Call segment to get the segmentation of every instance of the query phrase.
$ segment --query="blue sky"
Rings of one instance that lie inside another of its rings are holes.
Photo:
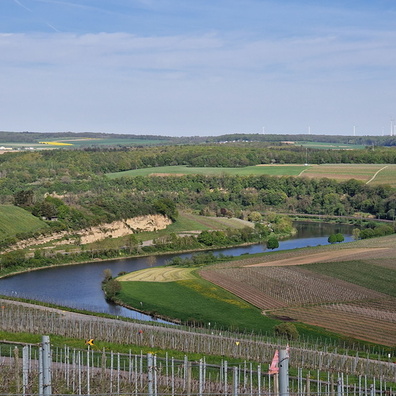
[[[0,130],[19,131],[99,131],[103,132],[184,136],[195,135],[217,135],[225,133],[292,133],[335,134],[378,135],[390,133],[391,120],[396,118],[396,2],[392,0],[327,1],[317,0],[9,0],[0,0]]]

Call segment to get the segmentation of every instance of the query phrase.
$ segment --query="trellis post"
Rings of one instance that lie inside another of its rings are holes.
[[[286,350],[280,350],[279,353],[279,396],[289,396],[289,358],[288,351]]]

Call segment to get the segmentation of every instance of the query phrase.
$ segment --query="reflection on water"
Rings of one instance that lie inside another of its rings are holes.
[[[151,317],[110,303],[105,300],[101,285],[104,269],[111,269],[114,277],[121,272],[130,272],[151,267],[165,265],[166,261],[178,255],[166,255],[143,257],[65,266],[48,268],[16,275],[8,278],[0,279],[0,294],[33,299],[75,308],[144,320],[153,320]],[[318,223],[299,222],[295,224],[298,232],[294,237],[284,241],[280,241],[280,246],[277,250],[286,250],[310,246],[327,245],[327,239],[330,234],[339,232],[343,234],[346,242],[351,241],[352,226],[333,225]],[[262,244],[215,250],[215,254],[222,254],[237,256],[244,254],[260,253],[266,251],[266,246]],[[178,256],[187,257],[192,254],[183,254]]]

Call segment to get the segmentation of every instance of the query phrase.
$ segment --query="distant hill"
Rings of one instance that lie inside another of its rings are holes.
[[[32,232],[47,227],[45,223],[25,210],[21,208],[15,206],[9,205],[0,205],[0,239],[3,239],[7,237],[12,237],[20,233]]]
[[[60,148],[63,142],[63,148],[112,147],[124,147],[153,145],[186,144],[229,143],[233,144],[262,142],[268,145],[283,146],[297,145],[299,146],[332,149],[346,149],[382,146],[396,146],[396,136],[358,136],[299,134],[273,134],[245,133],[227,134],[216,136],[190,136],[176,137],[157,135],[128,134],[93,132],[22,132],[0,131],[0,145],[18,148],[56,148]]]

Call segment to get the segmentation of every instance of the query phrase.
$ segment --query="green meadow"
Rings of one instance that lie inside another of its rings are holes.
[[[333,150],[345,150],[360,149],[364,149],[365,147],[364,145],[348,144],[342,143],[338,143],[316,142],[310,142],[299,141],[295,142],[296,147],[297,146],[301,146],[309,148],[320,149]]]
[[[320,263],[305,265],[304,266],[307,270],[319,273],[339,279],[389,295],[396,297],[396,290],[395,286],[396,274],[396,265],[393,269],[380,266],[381,262],[386,261],[386,259],[382,259],[380,260],[370,260],[377,263],[377,265],[372,264],[363,260],[349,261],[335,262],[330,265],[327,263]],[[389,259],[389,261],[393,261],[393,259]]]
[[[263,165],[261,166],[251,166],[240,168],[201,167],[175,166],[166,166],[160,167],[139,169],[113,173],[108,173],[107,176],[111,178],[116,178],[126,176],[144,176],[153,175],[164,176],[197,174],[212,175],[220,175],[224,174],[235,175],[263,175],[286,176],[297,176],[304,170],[309,167],[302,165]]]
[[[278,325],[281,321],[262,314],[261,310],[248,303],[225,290],[197,276],[195,280],[186,280],[171,282],[122,281],[122,291],[116,297],[123,302],[130,306],[148,313],[166,318],[172,318],[185,323],[194,324],[208,328],[247,332],[253,332],[257,334],[266,334],[270,336],[274,336],[274,326]],[[302,323],[294,322],[301,336],[305,338],[333,340],[338,340],[339,336],[318,327],[306,325]]]
[[[257,332],[272,332],[273,327],[280,322],[261,315],[260,310],[221,288],[202,279],[197,278],[193,280],[184,280],[173,282],[148,282],[136,281],[130,282],[122,281],[122,290],[117,297],[128,305],[164,317],[175,318],[184,323],[190,322],[206,326],[210,323],[212,327],[239,330],[253,330]]]

